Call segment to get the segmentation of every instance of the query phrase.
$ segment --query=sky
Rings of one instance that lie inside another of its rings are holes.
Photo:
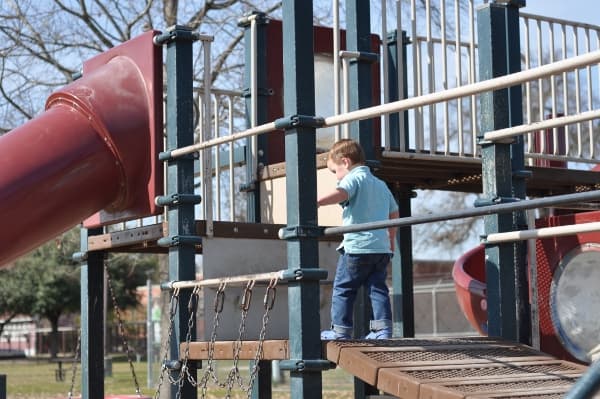
[[[600,25],[600,12],[598,12],[598,0],[526,0],[526,6],[520,11],[532,14],[541,15],[578,22],[583,22],[596,25]]]

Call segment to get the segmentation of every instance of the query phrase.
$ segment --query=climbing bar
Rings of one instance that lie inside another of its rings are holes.
[[[423,95],[353,111],[343,114],[326,117],[324,127],[329,127],[357,120],[367,119],[387,114],[456,99],[494,90],[515,86],[526,82],[592,65],[600,62],[600,49],[592,52],[527,70],[442,91]]]
[[[407,226],[457,219],[482,216],[499,213],[506,213],[520,210],[551,207],[579,202],[595,201],[600,200],[600,190],[595,190],[581,193],[567,194],[528,200],[518,200],[514,202],[483,206],[478,208],[453,211],[445,213],[406,217],[366,223],[344,226],[324,228],[323,232],[324,236],[394,227]]]
[[[513,127],[507,128],[485,133],[483,138],[484,140],[495,141],[513,137],[521,134],[533,132],[568,125],[600,118],[600,110],[591,110],[574,115],[565,116]]]
[[[246,284],[249,281],[270,281],[274,279],[282,280],[282,278],[284,271],[280,271],[254,274],[215,278],[203,280],[179,281],[172,281],[161,284],[161,289],[165,290],[180,289],[186,289],[200,287],[207,287],[224,285],[237,285],[241,286]]]
[[[223,136],[188,146],[172,150],[169,153],[170,158],[176,158],[199,151],[203,149],[231,142],[245,138],[277,130],[275,122],[270,122],[236,133],[234,133],[228,136]]]
[[[576,234],[589,232],[600,231],[600,222],[590,222],[581,224],[558,226],[535,229],[506,232],[490,234],[484,239],[483,243],[488,244],[519,241],[523,240],[556,237]]]

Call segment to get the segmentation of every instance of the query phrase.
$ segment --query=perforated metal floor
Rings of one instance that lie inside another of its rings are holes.
[[[403,339],[372,341],[332,341],[326,345],[326,357],[348,372],[387,393],[402,398],[420,399],[499,398],[547,399],[562,398],[574,382],[586,370],[585,366],[556,359],[524,345],[494,339],[474,337],[470,338],[430,339]]]

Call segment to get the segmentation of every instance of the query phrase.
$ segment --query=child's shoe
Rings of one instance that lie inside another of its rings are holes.
[[[368,334],[365,337],[365,339],[388,339],[392,338],[392,329],[388,327],[374,331],[373,330]]]
[[[322,341],[323,340],[340,340],[351,339],[350,335],[342,333],[337,332],[333,330],[324,330],[326,331],[322,331],[320,336]]]

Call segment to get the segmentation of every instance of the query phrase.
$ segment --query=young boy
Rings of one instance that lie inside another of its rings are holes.
[[[344,238],[338,249],[340,253],[334,280],[331,311],[332,329],[321,332],[321,339],[351,339],[353,327],[353,306],[358,289],[363,285],[367,287],[372,304],[373,318],[370,323],[370,333],[364,338],[371,339],[386,339],[392,336],[392,319],[388,288],[386,284],[386,269],[394,249],[396,228],[345,233]],[[348,225],[389,219],[398,217],[398,206],[392,194],[384,182],[374,176],[365,164],[364,152],[357,142],[343,138],[334,144],[328,154],[327,166],[331,172],[335,174],[338,181],[337,188],[319,197],[317,201],[318,206],[334,204],[340,204],[343,208],[343,225]]]

